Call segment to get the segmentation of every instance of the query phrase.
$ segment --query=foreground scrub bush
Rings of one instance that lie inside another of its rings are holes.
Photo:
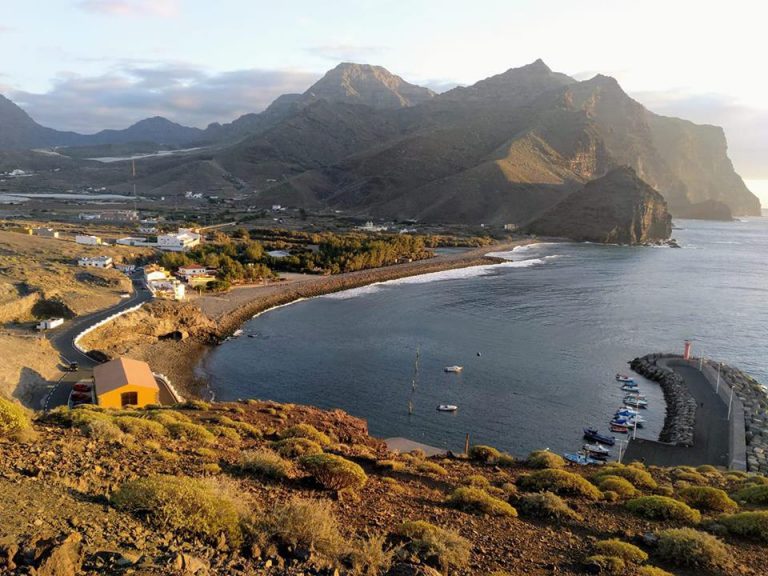
[[[126,482],[112,496],[112,504],[118,508],[143,517],[151,524],[162,530],[170,530],[193,537],[199,537],[214,543],[223,534],[231,546],[238,546],[242,541],[241,514],[234,498],[219,488],[215,481],[182,477],[159,475]]]
[[[624,573],[626,566],[626,564],[622,558],[611,556],[601,555],[600,554],[590,556],[585,559],[585,564],[590,567],[594,567],[597,573],[609,575],[619,575]]]
[[[539,450],[530,453],[526,461],[526,465],[532,468],[542,469],[551,468],[561,468],[565,466],[565,460],[560,456],[548,450]]]
[[[0,397],[0,437],[14,434],[30,427],[31,425],[29,417],[23,407],[7,399]]]
[[[604,492],[608,491],[616,493],[621,498],[625,499],[634,497],[637,495],[637,491],[633,485],[626,479],[618,476],[609,475],[609,476],[600,477],[598,484],[598,487]]]
[[[474,487],[459,487],[449,497],[447,501],[449,505],[464,511],[499,516],[517,517],[517,511],[511,505],[504,501],[490,495],[482,489]]]
[[[168,432],[165,426],[158,422],[144,418],[129,416],[120,416],[114,418],[113,423],[125,433],[130,434],[139,439],[160,439],[168,436]]]
[[[660,558],[676,565],[703,568],[713,568],[725,566],[729,557],[725,545],[712,535],[689,528],[682,528],[662,531],[658,535],[658,542],[657,553]]]
[[[287,438],[273,443],[272,446],[280,455],[289,458],[297,458],[302,456],[320,454],[323,452],[323,448],[318,443],[306,438],[297,437],[295,438]]]
[[[281,439],[292,438],[305,438],[313,441],[322,446],[327,446],[331,444],[330,438],[324,433],[319,431],[313,425],[302,423],[290,427],[282,431],[279,435]]]
[[[353,574],[361,576],[378,576],[386,572],[390,568],[394,554],[394,549],[386,547],[386,537],[378,535],[370,537],[366,539],[360,539],[353,543],[349,556]]]
[[[609,465],[603,467],[600,472],[593,477],[594,481],[599,484],[602,478],[608,476],[616,476],[624,478],[637,488],[653,490],[657,488],[657,484],[649,472],[641,468],[625,466],[613,464]]]
[[[446,469],[438,463],[428,460],[418,460],[413,466],[416,471],[423,474],[431,474],[439,476],[446,476],[448,473]]]
[[[97,441],[112,443],[117,443],[122,442],[125,438],[123,431],[115,424],[109,420],[93,420],[85,424],[81,429],[85,435]]]
[[[211,444],[215,442],[215,436],[208,430],[204,426],[197,424],[185,422],[174,422],[166,426],[168,430],[174,438],[194,442],[199,442],[207,444]]]
[[[266,448],[262,448],[243,452],[240,457],[240,465],[243,470],[249,473],[272,479],[284,479],[289,477],[293,469],[293,465],[275,452]]]
[[[271,537],[283,545],[295,547],[303,547],[314,550],[329,560],[335,560],[341,553],[345,544],[344,539],[340,533],[338,522],[333,511],[332,504],[326,500],[294,498],[276,506],[269,522],[269,530]]]
[[[562,495],[580,496],[592,500],[598,500],[602,497],[599,489],[579,475],[564,470],[554,469],[545,469],[531,474],[518,477],[517,483],[520,488],[527,491],[547,491]]]
[[[446,571],[452,568],[462,568],[469,562],[471,546],[470,542],[451,530],[444,529],[424,521],[410,521],[402,524],[396,528],[395,533],[409,540],[407,548],[423,560],[433,557],[436,558],[442,569]]]
[[[691,523],[695,524],[701,521],[701,515],[699,511],[691,508],[684,503],[665,496],[645,496],[628,501],[626,504],[627,509],[636,514],[643,517],[654,520],[670,520],[685,523]]]
[[[319,483],[326,489],[339,491],[348,489],[352,490],[364,487],[368,477],[360,466],[340,456],[329,454],[318,454],[302,457],[300,461],[301,466]]]
[[[482,445],[476,445],[470,447],[468,455],[471,460],[487,463],[494,462],[501,454],[499,450],[490,446]]]
[[[729,533],[739,536],[755,539],[764,542],[768,542],[768,511],[754,511],[752,512],[744,512],[722,517],[717,521],[725,526]]]
[[[768,505],[768,485],[764,484],[754,484],[745,487],[739,490],[733,495],[736,500],[750,504],[763,505]]]
[[[739,507],[724,491],[717,488],[705,486],[690,486],[679,490],[678,495],[681,500],[692,507],[705,512],[731,512]]]
[[[610,539],[597,542],[595,548],[598,554],[609,556],[617,557],[621,558],[624,562],[631,564],[640,564],[644,562],[648,559],[648,554],[636,546],[617,539]]]
[[[660,568],[653,566],[641,566],[637,572],[638,576],[674,576],[674,575]]]
[[[550,492],[540,492],[542,493],[523,494],[516,502],[516,507],[523,515],[531,517],[539,518],[560,520],[569,519],[581,521],[582,517],[567,505],[565,501],[557,495]]]

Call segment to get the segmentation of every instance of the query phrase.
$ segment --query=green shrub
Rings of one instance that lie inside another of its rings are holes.
[[[469,562],[471,546],[468,541],[452,531],[438,527],[424,521],[410,521],[402,524],[396,528],[395,533],[409,540],[408,549],[424,560],[435,557],[444,571],[454,568],[462,568]]]
[[[396,494],[404,494],[408,490],[394,478],[388,477],[384,477],[380,480],[387,488],[389,492]]]
[[[220,426],[212,426],[208,429],[212,434],[218,438],[222,438],[227,440],[233,443],[237,444],[241,443],[242,439],[239,433],[233,428],[226,426]]]
[[[706,486],[691,486],[683,488],[678,491],[678,497],[684,502],[690,506],[704,512],[732,512],[739,506],[722,490],[717,488]]]
[[[676,565],[705,568],[713,568],[727,564],[728,554],[726,547],[716,538],[712,535],[689,528],[668,529],[658,533],[658,541],[657,554],[659,558]]]
[[[380,460],[376,462],[376,467],[386,471],[393,472],[400,472],[405,470],[406,466],[404,462],[388,459],[390,460]]]
[[[149,523],[162,530],[171,530],[183,534],[202,538],[215,543],[222,533],[231,545],[236,546],[242,542],[241,515],[234,499],[212,482],[185,477],[167,476],[153,476],[126,482],[112,497],[112,503],[118,508],[146,518]]]
[[[691,508],[686,504],[669,497],[656,495],[640,497],[629,501],[626,504],[627,509],[636,514],[643,517],[654,520],[668,520],[687,523],[698,523],[701,519],[701,515],[699,511]]]
[[[101,410],[86,409],[83,405],[74,409],[70,409],[66,407],[59,407],[49,412],[45,417],[46,420],[65,426],[76,428],[81,428],[93,420],[112,421],[112,417]]]
[[[503,453],[496,459],[495,464],[500,467],[505,468],[515,466],[516,460],[511,454]]]
[[[624,560],[618,557],[601,555],[593,555],[585,558],[585,565],[595,567],[598,569],[598,573],[609,575],[618,575],[623,573],[626,567]]]
[[[296,458],[307,455],[320,454],[323,452],[323,448],[317,443],[306,438],[288,438],[274,442],[272,446],[281,456],[289,458]]]
[[[358,489],[365,485],[368,477],[360,466],[342,457],[330,454],[307,455],[300,459],[301,466],[315,478],[324,488],[338,491],[348,489]]]
[[[211,404],[207,402],[197,399],[193,399],[176,406],[180,409],[193,410],[202,411],[206,411],[211,409]]]
[[[262,433],[260,429],[254,425],[246,422],[238,421],[233,421],[232,427],[238,431],[242,435],[255,439],[262,439]]]
[[[603,491],[611,491],[616,493],[621,498],[632,498],[637,495],[637,491],[633,485],[629,481],[622,477],[609,475],[609,476],[601,476],[597,486]]]
[[[177,439],[210,444],[215,442],[215,438],[213,434],[203,426],[198,424],[185,422],[176,422],[166,426],[173,437]]]
[[[729,533],[739,536],[755,539],[764,542],[768,542],[768,511],[753,511],[749,512],[744,512],[722,517],[718,521],[725,526]]]
[[[426,460],[419,460],[414,463],[413,466],[416,471],[423,474],[430,474],[440,476],[446,476],[448,473],[446,469],[442,466],[434,461]]]
[[[243,470],[249,473],[268,478],[275,479],[284,479],[290,477],[293,467],[290,461],[284,459],[277,453],[271,450],[264,448],[242,452],[240,456],[240,465]]]
[[[606,502],[617,502],[621,500],[621,496],[617,492],[610,490],[605,490],[602,494],[602,500]]]
[[[621,558],[625,562],[629,564],[641,564],[648,559],[648,554],[638,547],[626,542],[617,539],[601,540],[595,544],[595,549],[599,555],[603,555],[617,557]]]
[[[733,496],[737,501],[757,505],[768,505],[768,485],[764,484],[752,484],[737,491]]]
[[[202,465],[202,472],[205,474],[213,475],[221,473],[221,469],[218,463],[209,462]]]
[[[560,456],[548,450],[541,450],[537,451],[531,452],[526,460],[526,465],[532,468],[540,469],[555,468],[561,468],[565,466],[565,460]]]
[[[544,469],[531,474],[518,477],[517,483],[520,488],[527,491],[549,491],[557,494],[564,495],[580,496],[591,500],[599,500],[601,497],[601,492],[593,485],[579,475],[564,470],[554,469]]]
[[[85,435],[97,441],[112,443],[118,443],[123,441],[124,437],[124,433],[116,424],[109,420],[101,420],[95,419],[84,425],[81,429]]]
[[[516,506],[521,513],[526,516],[538,518],[561,520],[569,519],[581,521],[582,517],[567,505],[565,501],[557,495],[550,492],[542,492],[522,495],[516,502]]]
[[[160,439],[168,436],[168,432],[165,426],[155,421],[144,418],[129,416],[119,416],[114,418],[113,423],[124,432],[140,439],[148,439],[146,438]]]
[[[391,565],[395,551],[391,548],[386,548],[386,537],[379,535],[357,540],[353,545],[349,556],[353,574],[360,576],[378,576],[388,571]]]
[[[146,416],[150,419],[160,423],[166,426],[171,423],[176,422],[192,422],[191,418],[186,414],[174,410],[164,409],[162,410],[153,410],[147,411]]]
[[[472,460],[487,463],[495,462],[497,458],[501,455],[500,451],[490,446],[482,445],[477,445],[469,447],[468,457]]]
[[[483,489],[488,489],[491,485],[490,481],[485,477],[481,475],[472,475],[462,478],[461,483],[467,486]]]
[[[30,427],[31,425],[30,419],[25,409],[21,406],[7,399],[0,397],[0,437],[7,436],[14,434]]]
[[[637,573],[638,576],[674,576],[674,575],[660,568],[653,566],[643,566],[638,568]]]
[[[327,446],[331,444],[330,438],[324,433],[319,431],[313,425],[302,423],[290,427],[282,431],[279,435],[281,439],[290,438],[305,438],[313,441],[322,446]]]
[[[458,488],[450,495],[447,501],[449,505],[464,511],[499,516],[517,517],[517,511],[508,503],[492,496],[480,488],[471,487],[467,486]]]
[[[593,477],[593,481],[599,484],[601,479],[606,476],[616,476],[621,477],[629,481],[637,488],[648,489],[652,490],[656,489],[658,485],[649,472],[641,468],[623,466],[619,464],[610,464],[605,466]]]
[[[335,560],[343,550],[345,541],[339,530],[339,526],[330,502],[326,500],[306,499],[295,497],[284,503],[276,505],[269,523],[269,535],[283,545],[295,547],[300,546],[314,550],[326,558]]]
[[[700,473],[709,476],[721,476],[720,471],[715,467],[711,465],[706,464],[698,466],[695,470]]]
[[[679,482],[685,482],[690,484],[701,485],[705,485],[709,483],[706,477],[697,472],[682,471],[674,474],[675,479]]]

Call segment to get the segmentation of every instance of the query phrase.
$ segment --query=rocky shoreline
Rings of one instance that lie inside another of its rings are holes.
[[[659,441],[680,446],[693,446],[696,411],[696,402],[690,393],[682,377],[671,370],[658,366],[656,361],[670,356],[662,354],[650,354],[640,358],[636,358],[630,362],[631,369],[642,376],[658,383],[662,388],[667,408],[664,425],[659,437]]]
[[[720,374],[723,384],[733,389],[736,396],[741,400],[744,410],[747,458],[747,467],[750,472],[757,472],[764,473],[768,472],[768,395],[764,387],[753,378],[740,370],[723,363],[720,368]],[[708,365],[717,371],[717,362],[706,361]]]

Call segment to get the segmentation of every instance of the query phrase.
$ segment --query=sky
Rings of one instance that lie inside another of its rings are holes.
[[[0,92],[15,101],[42,125],[91,133],[104,128],[123,128],[143,118],[160,114],[183,124],[203,127],[212,121],[227,122],[246,112],[260,111],[281,93],[303,92],[326,71],[342,61],[379,64],[407,80],[439,91],[463,85],[542,58],[552,69],[585,80],[598,72],[615,77],[629,94],[655,112],[724,126],[735,167],[746,180],[768,180],[768,77],[764,69],[768,6],[758,0],[660,0],[322,0],[216,0],[0,0]],[[768,205],[768,186],[763,197]]]

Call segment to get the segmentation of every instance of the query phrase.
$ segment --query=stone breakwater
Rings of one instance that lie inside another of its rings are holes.
[[[722,364],[720,368],[721,384],[733,389],[734,394],[740,399],[743,406],[746,442],[747,467],[750,472],[768,473],[768,395],[764,386],[750,376],[735,368]],[[717,363],[710,361],[705,362],[712,370],[717,371]]]
[[[666,403],[666,414],[663,428],[659,437],[659,441],[682,446],[694,446],[694,433],[697,404],[687,387],[682,377],[671,370],[657,365],[657,361],[669,356],[660,354],[650,354],[640,358],[636,358],[629,363],[632,370],[648,379],[659,383],[663,391]]]

